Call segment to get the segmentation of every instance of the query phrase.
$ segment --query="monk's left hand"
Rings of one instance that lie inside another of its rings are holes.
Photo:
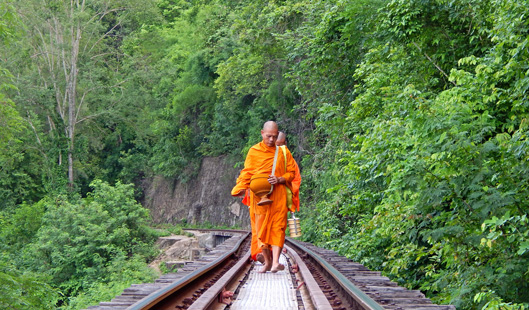
[[[275,176],[269,176],[268,181],[269,183],[273,185],[276,184],[284,183],[284,178]]]

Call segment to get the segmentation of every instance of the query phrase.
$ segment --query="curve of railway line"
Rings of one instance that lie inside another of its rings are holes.
[[[281,258],[287,269],[274,273],[259,273],[259,263],[252,263],[250,259],[250,235],[247,231],[235,230],[199,230],[212,234],[217,241],[217,246],[204,256],[179,268],[176,272],[164,274],[153,283],[134,284],[112,300],[87,308],[92,310],[203,309],[243,309],[247,310],[272,309],[323,309],[346,310],[363,309],[380,310],[384,309],[445,310],[455,310],[455,306],[434,304],[419,291],[407,289],[399,286],[388,278],[330,250],[322,249],[311,244],[287,238]]]

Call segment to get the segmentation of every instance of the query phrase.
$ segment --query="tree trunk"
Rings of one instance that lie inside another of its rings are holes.
[[[76,116],[77,107],[76,104],[77,91],[76,93],[77,85],[78,70],[77,66],[81,33],[80,25],[77,23],[72,29],[71,33],[72,39],[71,59],[70,77],[68,84],[68,127],[68,179],[70,188],[73,188],[74,184],[74,169],[73,165],[74,161],[74,154],[75,146],[74,142],[75,138],[75,125],[77,121]]]

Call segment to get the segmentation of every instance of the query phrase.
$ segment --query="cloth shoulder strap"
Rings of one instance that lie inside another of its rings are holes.
[[[287,208],[291,211],[292,215],[295,210],[293,207],[293,196],[292,192],[287,183],[286,187],[287,197]],[[283,144],[281,147],[284,157],[285,165],[285,173],[287,170],[287,159],[286,148]]]
[[[274,176],[275,174],[276,165],[277,161],[278,151],[279,147],[276,146],[276,148],[274,158],[273,164],[272,171],[271,175]],[[272,193],[272,192],[274,188],[273,184],[270,189],[269,194]]]
[[[275,175],[276,163],[277,163],[278,151],[279,148],[276,145],[276,148],[274,158],[273,164],[272,171],[271,175],[273,176]]]
[[[287,170],[287,157],[285,147],[284,145],[279,147],[283,150],[282,151],[284,156],[285,168],[285,173]]]

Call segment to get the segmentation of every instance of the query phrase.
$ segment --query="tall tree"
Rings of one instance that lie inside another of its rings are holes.
[[[102,115],[111,113],[119,101],[120,89],[123,80],[120,76],[120,61],[122,56],[119,50],[119,43],[125,34],[132,20],[136,17],[146,4],[140,2],[111,0],[88,1],[84,0],[58,1],[44,0],[46,1],[25,1],[16,3],[20,15],[27,26],[27,42],[22,45],[27,47],[31,62],[26,64],[27,72],[37,72],[36,76],[26,78],[29,82],[18,80],[25,90],[34,89],[33,96],[29,94],[19,94],[26,109],[38,113],[46,121],[49,132],[64,131],[53,135],[65,136],[69,186],[73,187],[75,179],[75,166],[76,138],[81,124]],[[59,151],[57,161],[62,164],[63,151]]]

